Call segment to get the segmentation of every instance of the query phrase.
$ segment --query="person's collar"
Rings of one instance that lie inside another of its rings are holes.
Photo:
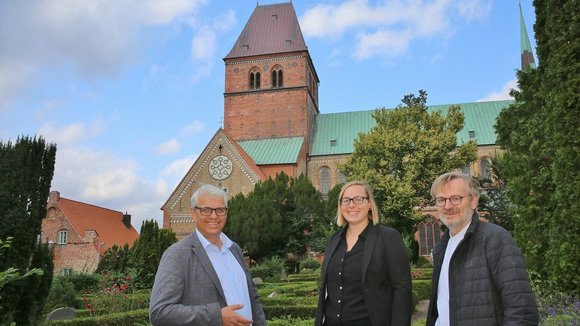
[[[460,239],[464,237],[466,233],[472,222],[470,219],[469,223],[464,226],[461,231],[454,235],[451,235],[451,233],[450,233],[450,237],[453,238],[459,237]]]
[[[222,249],[228,249],[232,246],[233,242],[222,232],[220,234],[220,240],[222,244]],[[195,229],[195,231],[203,247],[203,248],[208,249],[206,248],[210,245],[216,246],[212,243],[201,234],[198,229]]]

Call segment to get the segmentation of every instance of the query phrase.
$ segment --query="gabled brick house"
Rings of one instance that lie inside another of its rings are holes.
[[[139,235],[131,223],[131,216],[125,213],[76,201],[61,197],[59,191],[51,191],[49,198],[46,217],[42,220],[41,239],[42,243],[48,243],[54,246],[54,274],[66,274],[72,272],[91,274],[95,271],[101,258],[105,251],[115,245],[122,247],[126,244],[132,245]]]

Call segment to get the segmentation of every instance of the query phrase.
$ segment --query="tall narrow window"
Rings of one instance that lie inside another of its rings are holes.
[[[437,222],[436,222],[431,218],[427,218],[426,220],[418,224],[419,236],[419,252],[421,256],[429,256],[431,253],[431,251],[434,247],[440,240],[440,228]]]
[[[330,169],[327,167],[322,167],[320,171],[320,179],[321,177],[320,187],[322,195],[326,198],[330,190]]]
[[[249,78],[249,89],[259,89],[260,87],[260,73],[257,68],[253,68],[250,73]]]
[[[68,234],[66,230],[60,230],[58,233],[58,244],[63,245],[67,244],[67,238]]]
[[[279,66],[277,66],[272,70],[271,77],[271,83],[273,88],[278,87],[283,87],[283,72]]]

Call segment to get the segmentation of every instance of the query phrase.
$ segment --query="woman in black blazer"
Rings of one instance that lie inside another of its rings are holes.
[[[359,181],[350,181],[343,186],[339,196],[337,215],[337,224],[344,227],[328,239],[321,275],[321,284],[315,326],[383,326],[410,325],[412,310],[412,291],[410,267],[407,251],[399,232],[392,228],[379,224],[378,210],[371,189],[366,183]]]

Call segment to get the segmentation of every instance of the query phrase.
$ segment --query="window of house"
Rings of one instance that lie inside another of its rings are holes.
[[[490,163],[488,159],[485,158],[481,160],[481,168],[482,176],[481,174],[482,179],[491,179]]]
[[[272,87],[283,87],[283,73],[282,69],[278,66],[272,70],[271,79]]]
[[[70,268],[63,268],[61,271],[61,275],[71,275],[73,272],[74,271]]]
[[[249,78],[249,89],[260,89],[260,73],[258,69],[257,68],[253,68],[250,73]]]
[[[320,179],[321,177],[320,187],[322,195],[326,198],[330,190],[330,169],[327,167],[322,167],[320,171]]]
[[[58,244],[63,245],[67,244],[67,240],[68,232],[65,230],[60,230],[58,233]]]

